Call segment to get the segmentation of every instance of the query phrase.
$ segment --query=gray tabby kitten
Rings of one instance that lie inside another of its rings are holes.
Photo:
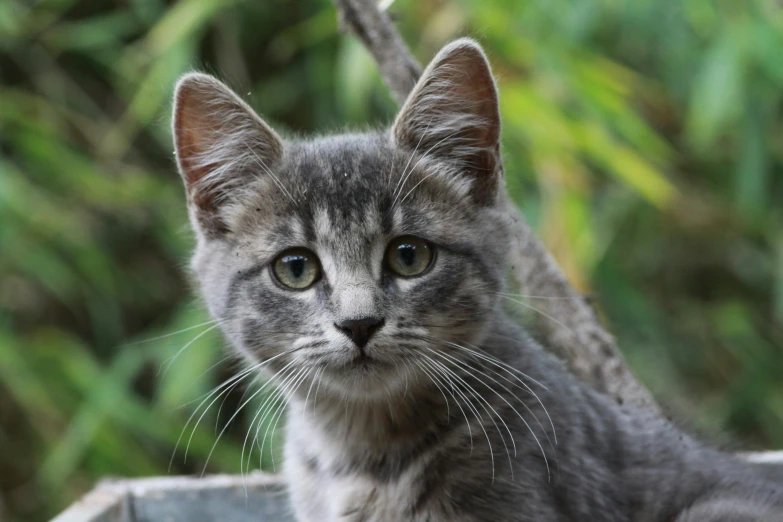
[[[270,370],[289,397],[285,470],[294,509],[301,521],[783,521],[783,493],[738,459],[703,446],[655,416],[623,408],[581,384],[526,334],[502,307],[511,222],[504,191],[497,92],[487,60],[477,43],[463,39],[446,46],[432,61],[389,131],[284,141],[224,84],[205,74],[186,75],[175,89],[174,132],[179,167],[187,189],[189,213],[198,240],[192,266],[209,311],[253,370]]]

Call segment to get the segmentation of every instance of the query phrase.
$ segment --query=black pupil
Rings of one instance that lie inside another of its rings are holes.
[[[416,251],[415,246],[409,244],[405,244],[398,247],[398,255],[400,260],[404,265],[409,267],[413,265],[415,261]]]
[[[303,275],[305,270],[306,258],[299,256],[291,256],[284,259],[284,263],[286,263],[289,267],[290,271],[294,278],[299,279]]]

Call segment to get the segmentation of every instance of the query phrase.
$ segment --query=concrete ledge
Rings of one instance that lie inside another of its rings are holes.
[[[275,474],[253,473],[244,477],[233,475],[215,475],[202,478],[190,477],[158,477],[142,479],[107,479],[57,517],[51,522],[212,522],[217,521],[234,522],[248,520],[264,522],[295,522],[281,478]],[[772,451],[740,455],[758,467],[769,479],[783,482],[783,451]]]
[[[748,453],[743,455],[747,460],[753,463],[773,465],[783,465],[783,451],[767,451],[769,452]]]
[[[189,477],[161,477],[127,480],[111,479],[101,482],[96,488],[55,518],[52,522],[202,522],[251,520],[267,522],[294,522],[283,482],[275,475],[255,473],[243,477],[231,475],[218,475],[201,478]]]

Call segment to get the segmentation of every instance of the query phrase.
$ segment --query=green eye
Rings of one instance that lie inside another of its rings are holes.
[[[320,265],[316,255],[312,252],[304,248],[292,248],[281,253],[274,261],[272,266],[273,272],[277,280],[283,285],[291,289],[302,290],[309,287],[320,279],[321,273]]]
[[[387,248],[385,258],[388,268],[393,272],[404,277],[410,277],[418,275],[424,272],[431,265],[434,255],[434,249],[429,243],[422,239],[412,236],[403,236],[393,240]]]

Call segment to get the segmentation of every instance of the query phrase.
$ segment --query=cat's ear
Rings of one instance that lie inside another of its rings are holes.
[[[175,88],[173,119],[173,134],[178,166],[186,187],[189,205],[196,214],[199,224],[213,230],[224,231],[225,227],[219,215],[219,207],[228,200],[260,170],[264,171],[273,168],[283,155],[283,142],[273,130],[243,101],[225,85],[210,75],[198,73],[184,75]]]
[[[496,193],[502,174],[502,168],[499,148],[500,130],[500,120],[497,91],[489,64],[481,48],[475,41],[464,38],[451,43],[442,49],[429,65],[406,101],[393,126],[393,138],[398,146],[429,156],[453,162],[475,179],[473,192],[476,198],[486,202],[491,201]]]

